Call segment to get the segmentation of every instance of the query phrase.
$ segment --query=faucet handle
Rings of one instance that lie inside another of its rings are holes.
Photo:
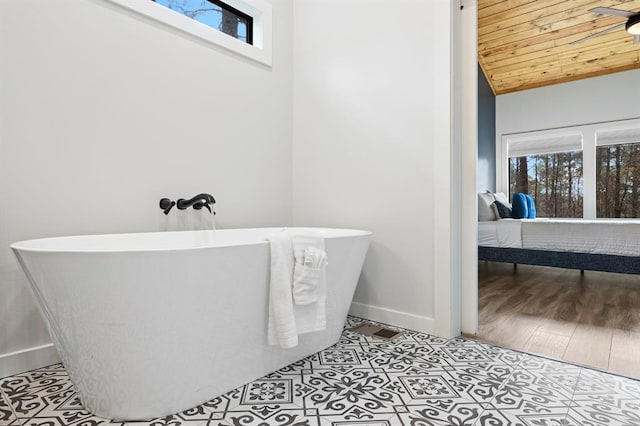
[[[176,202],[171,200],[167,198],[162,198],[159,203],[160,208],[163,209],[164,214],[167,215],[170,211],[176,204]]]

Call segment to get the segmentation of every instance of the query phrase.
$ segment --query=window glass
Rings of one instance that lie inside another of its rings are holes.
[[[155,2],[195,20],[227,34],[233,37],[249,44],[253,44],[252,35],[252,18],[245,14],[220,1],[214,0],[153,0]]]
[[[640,143],[622,144],[600,146],[596,147],[596,185],[597,189],[596,200],[597,217],[604,218],[640,218]]]
[[[582,151],[565,152],[531,155],[509,158],[509,182],[510,198],[513,193],[518,192],[531,195],[534,199],[536,204],[537,216],[542,217],[570,217],[575,218],[583,216],[583,158]]]

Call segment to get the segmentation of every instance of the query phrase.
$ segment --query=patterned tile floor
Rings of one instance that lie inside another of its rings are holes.
[[[625,378],[461,338],[447,340],[411,331],[392,341],[383,341],[346,330],[336,345],[187,411],[148,422],[128,423],[133,425],[290,426],[359,426],[495,425],[551,426],[640,425],[640,381]],[[58,364],[0,380],[0,425],[72,425],[125,424],[96,417],[83,410],[63,367]],[[360,323],[360,319],[349,317],[345,328]]]

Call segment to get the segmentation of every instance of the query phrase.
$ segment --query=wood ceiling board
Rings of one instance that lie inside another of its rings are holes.
[[[571,58],[579,59],[581,58],[592,59],[593,53],[602,54],[612,51],[615,55],[617,48],[625,50],[638,48],[633,45],[633,39],[628,37],[622,39],[613,37],[608,39],[603,36],[602,39],[607,41],[593,45],[581,47],[571,46],[565,45],[555,49],[548,49],[543,52],[537,52],[530,54],[507,58],[500,61],[491,62],[490,64],[494,74],[521,68],[527,68],[550,62],[555,63]]]
[[[614,66],[609,67],[605,65],[603,68],[586,74],[582,72],[579,75],[579,79],[573,72],[566,72],[566,75],[550,81],[548,80],[538,80],[535,76],[521,81],[520,83],[515,85],[511,82],[507,85],[503,85],[498,82],[497,89],[501,94],[505,94],[547,86],[562,83],[609,74],[616,72],[622,72],[640,68],[640,61],[628,65]],[[563,75],[560,71],[557,75]]]
[[[584,42],[576,46],[569,44],[581,37],[571,36],[555,40],[551,40],[530,46],[524,47],[510,51],[505,51],[491,54],[491,62],[492,66],[498,67],[508,63],[525,62],[539,58],[582,48],[586,46],[600,46],[607,45],[612,42],[616,43],[623,39],[629,38],[627,32],[614,32]]]
[[[621,67],[627,65],[638,67],[639,57],[638,52],[630,51],[623,53],[619,53],[614,56],[606,57],[594,58],[588,61],[589,64],[594,71],[610,69],[616,69]],[[566,63],[562,67],[563,73],[576,72],[580,71],[585,67],[585,62]]]
[[[520,7],[525,7],[529,4],[533,3],[537,3],[539,1],[521,0],[512,0],[494,1],[488,0],[490,1],[478,1],[478,17],[482,19],[483,18],[502,12],[506,10],[516,9]]]
[[[593,20],[599,17],[611,15],[603,15],[588,11],[596,7],[615,7],[620,5],[620,2],[616,0],[596,0],[580,1],[578,0],[557,2],[557,0],[552,1],[556,3],[551,5],[549,1],[532,1],[538,8],[532,12],[523,13],[519,15],[514,15],[515,12],[520,13],[522,8],[520,8],[516,11],[512,10],[508,10],[504,16],[492,23],[488,19],[483,22],[479,20],[478,36],[508,30],[512,32],[524,31],[526,29],[539,28],[544,28],[550,25],[557,25],[566,21],[578,23]],[[620,22],[624,22],[624,18],[620,17],[616,17]],[[633,8],[633,2],[626,6]],[[546,4],[549,4],[547,7],[541,7]]]
[[[588,13],[576,14],[576,9],[572,9],[571,13],[565,12],[533,19],[531,15],[528,20],[520,24],[482,34],[479,31],[479,40],[486,41],[511,37],[519,39],[527,38],[546,33],[555,31],[585,23],[590,23],[594,26],[598,25],[595,18],[596,14],[589,12]],[[625,18],[613,17],[615,23],[618,23]],[[594,7],[598,3],[591,3]]]
[[[542,33],[533,37],[525,38],[513,37],[502,39],[497,39],[486,41],[482,41],[479,37],[479,51],[485,52],[508,51],[514,48],[532,46],[549,40],[553,41],[570,36],[577,35],[574,40],[577,40],[614,25],[619,24],[619,18],[611,17],[606,17],[596,21],[590,21],[586,23],[566,28],[561,32],[558,30]]]
[[[519,15],[514,15],[512,10],[508,10],[498,14],[489,16],[483,19],[479,19],[478,34],[481,35],[500,30],[516,25],[532,21],[556,13],[560,10],[565,10],[565,1],[557,0],[557,3],[548,7],[542,7],[542,2],[532,1],[524,7],[518,8]]]
[[[558,61],[561,65],[567,62],[578,62],[583,63],[598,59],[604,60],[609,58],[613,58],[627,52],[638,53],[638,46],[633,44],[633,39],[629,38],[628,40],[623,40],[616,43],[611,43],[607,46],[599,46],[593,49],[586,49],[579,51],[570,51],[558,54]]]
[[[636,12],[640,12],[640,0],[571,0],[567,1],[549,0],[524,1],[514,0],[478,0],[478,59],[490,85],[496,94],[506,93],[626,70],[640,68],[638,59],[640,44],[632,44],[633,37],[622,29],[575,45],[570,43],[626,21],[623,17],[594,14],[588,10],[600,6]]]

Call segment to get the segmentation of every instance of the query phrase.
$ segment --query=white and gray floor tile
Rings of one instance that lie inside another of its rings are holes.
[[[5,396],[0,394],[0,425],[5,425],[10,426],[19,425],[16,415],[6,399]]]
[[[408,330],[391,342],[355,333],[347,329],[363,321],[349,316],[343,335],[337,344],[266,376],[183,412],[146,422],[116,422],[94,416],[83,408],[63,367],[59,364],[13,376],[0,380],[0,425],[85,426],[95,425],[240,426],[468,426],[520,425],[525,426],[640,426],[640,382],[635,380],[461,338],[448,340]]]

